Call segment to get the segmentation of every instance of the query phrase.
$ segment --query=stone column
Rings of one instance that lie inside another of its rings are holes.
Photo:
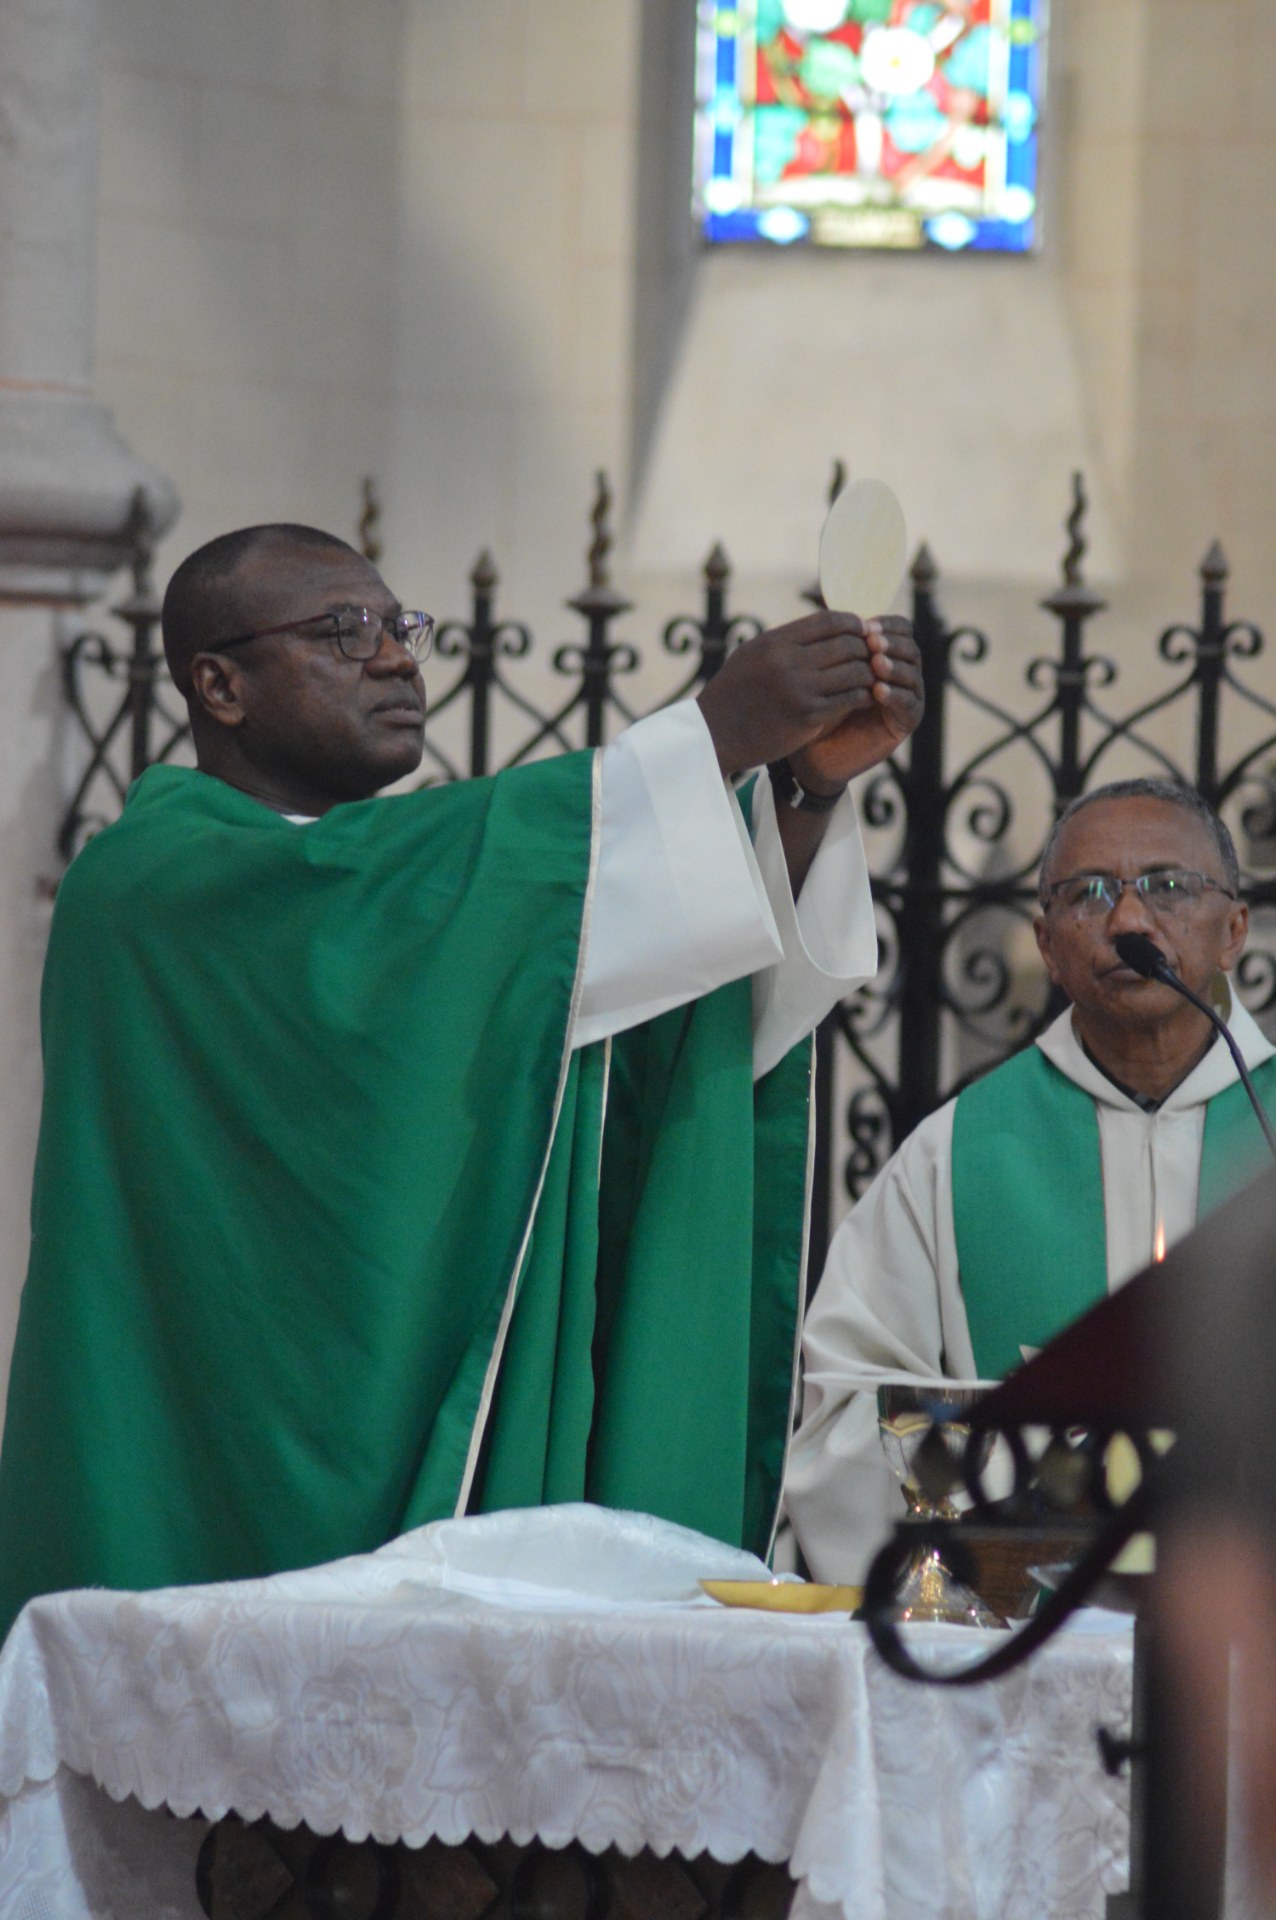
[[[92,599],[127,556],[125,534],[134,490],[142,488],[156,532],[170,524],[178,506],[172,486],[161,473],[137,460],[116,431],[109,411],[92,396],[93,302],[96,228],[98,0],[0,0],[0,602],[71,604]]]
[[[0,725],[0,1406],[27,1251],[30,1177],[40,1105],[38,991],[51,892],[58,870],[54,839],[63,802],[58,761],[61,705],[58,607],[73,608],[99,595],[126,558],[131,504],[140,488],[154,530],[162,531],[176,514],[176,495],[166,478],[134,457],[91,392],[96,223],[98,0],[0,0],[0,653],[5,673]]]

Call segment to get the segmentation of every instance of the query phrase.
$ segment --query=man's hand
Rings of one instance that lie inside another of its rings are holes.
[[[698,698],[725,776],[789,756],[799,781],[817,791],[832,791],[891,752],[911,732],[920,716],[923,699],[920,663],[909,620],[892,615],[866,622],[854,614],[820,611],[769,631],[735,650]]]
[[[788,755],[795,777],[804,788],[820,793],[833,792],[895,751],[916,727],[923,713],[924,698],[920,656],[908,618],[886,615],[865,623],[865,638],[872,675],[868,703],[841,720],[817,740]]]
[[[732,653],[698,698],[725,777],[787,757],[800,786],[824,796],[840,792],[850,778],[881,761],[911,733],[922,715],[923,689],[920,658],[908,619],[885,615],[867,622],[852,614],[821,611],[760,635]],[[826,830],[829,815],[782,806],[777,811],[777,824],[795,899]]]

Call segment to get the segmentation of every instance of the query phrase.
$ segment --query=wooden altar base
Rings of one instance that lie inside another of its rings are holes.
[[[575,1843],[561,1850],[503,1840],[490,1846],[472,1837],[458,1847],[432,1841],[422,1848],[316,1835],[303,1826],[287,1832],[266,1819],[248,1826],[232,1814],[212,1826],[202,1844],[197,1865],[197,1892],[208,1920],[786,1920],[795,1886],[785,1869],[750,1856],[728,1866],[704,1854],[688,1860],[674,1853],[663,1860],[646,1850],[631,1858],[614,1848],[596,1856]]]

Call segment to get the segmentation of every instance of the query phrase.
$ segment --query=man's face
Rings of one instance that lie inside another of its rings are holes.
[[[323,796],[331,803],[366,797],[417,768],[422,755],[426,697],[418,664],[386,633],[374,659],[353,662],[342,653],[336,639],[304,627],[254,640],[224,656],[238,669],[242,716],[238,722],[238,748],[261,771]],[[359,606],[387,616],[402,609],[371,564],[344,549],[294,547],[272,549],[245,562],[237,588],[243,631],[252,631]]]
[[[1130,887],[1110,910],[1087,919],[1069,911],[1056,895],[1034,924],[1038,945],[1052,982],[1061,988],[1082,1016],[1133,1026],[1158,1023],[1176,1014],[1186,1004],[1171,988],[1138,975],[1119,961],[1113,942],[1119,932],[1136,932],[1153,939],[1182,980],[1199,995],[1206,994],[1215,972],[1232,968],[1243,947],[1249,922],[1245,905],[1211,889],[1185,913],[1154,913]],[[1063,828],[1045,879],[1048,885],[1079,874],[1105,874],[1130,879],[1170,867],[1198,872],[1222,886],[1227,884],[1219,852],[1205,823],[1183,808],[1145,796],[1094,802]]]

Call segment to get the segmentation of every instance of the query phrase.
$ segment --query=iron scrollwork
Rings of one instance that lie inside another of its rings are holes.
[[[119,813],[129,784],[150,765],[172,759],[189,739],[188,722],[178,707],[156,643],[161,608],[152,585],[154,531],[144,490],[136,491],[128,530],[132,551],[130,592],[112,611],[130,632],[125,646],[96,629],[81,633],[65,648],[61,662],[65,703],[89,751],[57,835],[58,851],[68,861],[91,835]]]
[[[920,550],[912,571],[914,625],[923,659],[928,711],[893,779],[903,814],[880,818],[881,778],[869,786],[862,814],[867,831],[888,825],[893,845],[884,860],[873,861],[875,891],[895,930],[895,953],[874,988],[874,1020],[839,1010],[838,1032],[891,1118],[890,1132],[872,1137],[862,1124],[858,1088],[841,1118],[851,1138],[843,1163],[843,1189],[856,1198],[907,1132],[970,1079],[1034,1038],[1056,1010],[1022,932],[1035,913],[1034,878],[1051,823],[1067,802],[1105,780],[1137,773],[1172,778],[1197,788],[1229,817],[1242,848],[1242,895],[1255,913],[1254,943],[1234,975],[1241,995],[1258,1015],[1276,1006],[1275,930],[1257,911],[1276,904],[1276,706],[1247,682],[1239,668],[1262,655],[1264,636],[1252,623],[1226,618],[1227,561],[1216,542],[1200,564],[1200,622],[1171,626],[1158,639],[1159,657],[1176,670],[1171,684],[1122,714],[1110,704],[1119,669],[1089,645],[1090,625],[1106,606],[1084,581],[1086,496],[1080,475],[1074,476],[1060,586],[1041,603],[1060,625],[1057,652],[1030,661],[1024,676],[1030,699],[1022,714],[977,684],[994,659],[987,635],[972,627],[948,627],[937,604],[938,571],[927,547]],[[1175,754],[1170,735],[1191,723],[1192,755]],[[949,743],[973,729],[982,737],[959,760]],[[1271,841],[1270,874],[1244,856]],[[1030,958],[1022,979],[1014,965],[1015,942]],[[876,1044],[868,1059],[862,1039],[870,1027]],[[894,1047],[885,1031],[886,1015],[895,1017]]]
[[[1202,561],[1199,621],[1169,626],[1156,643],[1172,682],[1122,714],[1112,704],[1117,665],[1090,646],[1090,627],[1105,605],[1084,583],[1086,495],[1074,475],[1060,585],[1041,603],[1059,626],[1058,649],[1025,667],[1025,711],[981,683],[996,669],[995,648],[981,629],[947,623],[938,603],[939,571],[927,545],[920,546],[911,567],[911,607],[925,681],[926,713],[906,749],[865,780],[859,801],[881,938],[881,965],[876,983],[830,1016],[819,1046],[817,1189],[829,1198],[812,1224],[811,1267],[818,1274],[831,1213],[859,1194],[910,1129],[970,1078],[1034,1037],[1053,1011],[1024,930],[1035,912],[1034,877],[1056,811],[1100,780],[1134,771],[1184,779],[1225,810],[1243,847],[1243,895],[1255,914],[1254,941],[1234,976],[1243,999],[1260,1015],[1276,1005],[1276,707],[1244,674],[1265,650],[1259,628],[1226,615],[1227,560],[1216,543]],[[425,749],[429,780],[445,782],[498,771],[546,754],[601,744],[636,716],[624,685],[645,662],[642,648],[616,631],[633,608],[611,581],[613,493],[599,473],[590,506],[585,585],[567,604],[584,631],[554,646],[549,667],[565,683],[562,699],[539,704],[520,677],[536,650],[529,626],[498,613],[499,570],[485,551],[470,572],[470,616],[441,622],[436,653],[452,677],[432,691]],[[151,535],[140,500],[135,509],[132,593],[114,610],[129,634],[123,645],[98,628],[76,637],[62,659],[67,711],[87,753],[58,836],[65,858],[117,813],[129,782],[152,763],[187,752],[189,733],[157,645],[159,608],[151,584]],[[763,623],[730,607],[731,563],[717,544],[704,563],[702,609],[666,621],[653,657],[678,669],[652,706],[693,695]],[[359,524],[366,554],[379,553],[380,502],[366,482]],[[1189,724],[1192,755],[1173,752],[1170,734]]]

